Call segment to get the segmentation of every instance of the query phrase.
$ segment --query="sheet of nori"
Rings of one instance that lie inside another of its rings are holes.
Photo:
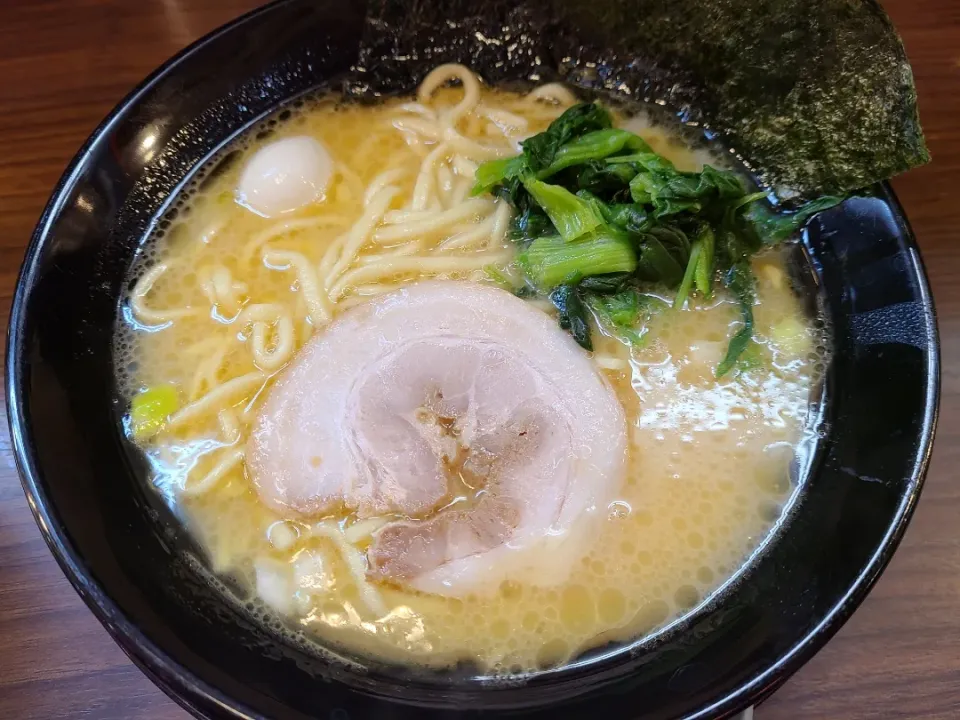
[[[521,79],[536,81],[563,80],[573,85],[664,105],[733,149],[761,183],[783,198],[851,193],[929,160],[918,118],[913,76],[898,35],[876,0],[486,0],[371,0],[358,73],[350,91],[363,97],[412,89],[434,65],[448,61],[468,64],[492,84]]]

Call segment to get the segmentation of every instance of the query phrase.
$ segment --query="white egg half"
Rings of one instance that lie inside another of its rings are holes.
[[[308,204],[322,200],[333,174],[333,161],[325,147],[312,137],[298,136],[278,140],[263,147],[249,160],[242,173],[236,195],[237,202],[260,215],[270,218],[296,210]]]

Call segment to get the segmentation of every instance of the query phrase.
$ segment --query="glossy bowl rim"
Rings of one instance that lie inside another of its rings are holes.
[[[56,509],[43,489],[24,409],[24,377],[23,329],[26,313],[26,301],[33,287],[40,254],[49,233],[84,165],[89,161],[91,147],[144,95],[175,71],[181,62],[226,34],[291,0],[275,0],[214,29],[167,60],[130,91],[95,128],[59,178],[32,234],[17,279],[8,322],[5,367],[7,419],[18,472],[29,507],[47,545],[67,579],[119,647],[160,688],[187,711],[202,718],[207,707],[216,707],[234,717],[250,720],[263,717],[206,682],[168,656],[135,625],[95,579],[89,576],[82,557],[58,526]],[[939,412],[940,392],[940,344],[935,307],[924,264],[907,216],[888,181],[876,187],[902,225],[914,275],[922,296],[923,315],[934,331],[927,348],[929,385],[924,403],[923,429],[918,443],[917,460],[910,475],[910,491],[905,494],[878,548],[846,593],[810,631],[766,670],[718,701],[687,716],[693,718],[726,717],[767,698],[831,639],[868,595],[899,546],[917,504],[930,461]],[[180,692],[186,691],[204,703],[200,709]]]

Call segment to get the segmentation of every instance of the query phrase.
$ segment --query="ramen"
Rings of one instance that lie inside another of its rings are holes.
[[[148,460],[152,483],[202,545],[212,571],[236,579],[255,600],[322,645],[387,660],[443,667],[468,660],[487,673],[531,671],[561,665],[588,648],[644,636],[696,607],[735,575],[772,530],[792,495],[791,464],[811,432],[810,406],[822,346],[815,325],[803,312],[789,277],[782,247],[751,255],[752,299],[746,309],[735,284],[702,290],[702,263],[715,245],[706,225],[690,226],[691,244],[668,246],[689,213],[708,218],[706,199],[673,206],[641,227],[596,235],[631,208],[664,200],[636,179],[642,164],[652,177],[696,178],[701,197],[727,202],[726,178],[703,168],[716,159],[641,115],[584,108],[567,88],[548,84],[525,94],[488,89],[462,66],[442,66],[426,77],[416,96],[364,107],[321,96],[285,110],[222,153],[181,193],[171,224],[146,244],[133,270],[116,347],[121,391],[132,400],[126,428]],[[556,177],[572,184],[570,156],[602,141],[614,150],[585,168],[620,183],[629,164],[633,200],[597,204],[598,193],[557,190]],[[621,237],[651,237],[690,267],[674,285],[639,278],[646,249],[622,259]],[[532,137],[561,136],[577,116],[593,126],[516,179],[506,163],[536,149]],[[595,271],[561,273],[536,254],[540,242],[565,253],[617,246]],[[588,231],[554,211],[554,195],[588,218]],[[551,237],[520,237],[538,222]],[[490,171],[499,173],[495,188],[481,187]],[[627,321],[619,304],[626,297],[633,304]]]

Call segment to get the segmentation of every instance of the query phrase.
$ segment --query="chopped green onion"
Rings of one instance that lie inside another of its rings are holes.
[[[171,385],[159,385],[154,387],[143,390],[131,400],[129,417],[131,430],[135,440],[144,440],[154,435],[161,430],[170,415],[177,411],[180,405],[177,389]]]
[[[811,350],[811,340],[807,329],[795,316],[787,316],[775,324],[770,331],[771,338],[778,351],[791,358],[801,358]]]

